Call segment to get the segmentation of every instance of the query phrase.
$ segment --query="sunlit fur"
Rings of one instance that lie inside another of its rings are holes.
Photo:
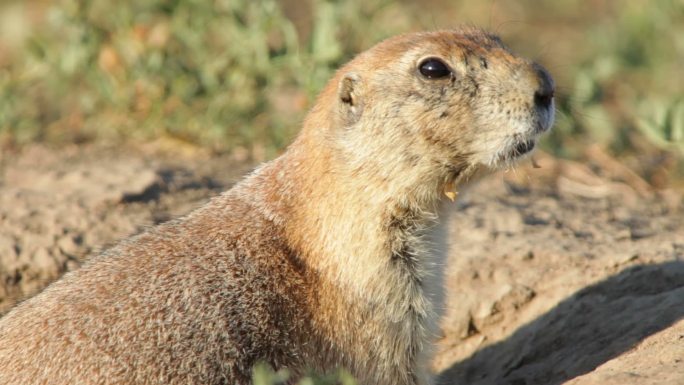
[[[253,364],[263,360],[275,368],[288,367],[295,379],[307,369],[325,372],[344,366],[363,384],[384,385],[425,384],[431,381],[427,363],[441,301],[444,243],[439,222],[445,183],[463,184],[474,171],[505,166],[517,158],[514,150],[523,141],[533,141],[551,125],[553,108],[535,106],[533,94],[541,85],[540,66],[512,55],[497,38],[475,29],[402,35],[380,43],[341,68],[325,88],[304,123],[301,133],[282,156],[264,165],[228,191],[186,217],[152,228],[97,256],[0,320],[0,384],[248,384]],[[417,66],[424,57],[438,57],[451,67],[452,77],[425,80]]]

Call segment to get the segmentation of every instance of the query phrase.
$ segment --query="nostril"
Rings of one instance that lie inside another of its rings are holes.
[[[534,94],[534,103],[538,106],[544,108],[550,108],[553,101],[554,95],[554,84],[553,80],[548,72],[541,66],[537,65],[536,67],[539,87]]]
[[[553,100],[554,94],[554,90],[549,88],[550,89],[541,89],[535,92],[534,97],[534,103],[538,106],[544,108],[550,108]]]

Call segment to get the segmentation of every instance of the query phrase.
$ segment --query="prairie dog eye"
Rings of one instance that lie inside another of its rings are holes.
[[[423,60],[419,65],[419,70],[421,74],[425,77],[429,79],[438,79],[447,77],[451,75],[451,69],[440,59],[432,57]]]

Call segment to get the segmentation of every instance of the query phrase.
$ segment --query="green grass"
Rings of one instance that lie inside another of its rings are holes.
[[[289,142],[314,96],[335,68],[369,43],[351,32],[355,23],[360,30],[369,29],[370,21],[357,24],[354,15],[365,13],[377,14],[383,3],[375,0],[317,4],[311,37],[301,42],[293,24],[286,18],[274,0],[255,2],[242,0],[202,1],[125,0],[115,4],[105,0],[59,0],[43,9],[44,22],[34,28],[12,60],[0,70],[0,137],[5,144],[18,145],[36,141],[58,143],[96,141],[145,141],[160,137],[169,137],[223,151],[240,147],[271,154]],[[368,37],[379,39],[390,33],[389,29]],[[21,4],[9,10],[22,14]]]
[[[0,148],[17,147],[38,141],[56,144],[92,142],[143,142],[166,138],[223,152],[242,148],[259,159],[274,157],[293,137],[315,95],[338,66],[382,38],[405,31],[446,27],[469,22],[496,31],[517,51],[545,63],[558,81],[559,117],[555,128],[544,144],[549,151],[566,157],[580,157],[586,145],[595,143],[616,155],[673,153],[684,176],[684,115],[681,66],[684,61],[684,2],[673,0],[618,2],[594,2],[587,0],[484,2],[433,0],[426,2],[367,0],[298,2],[289,0],[252,2],[244,0],[123,0],[115,3],[104,0],[56,0],[52,2],[17,2],[0,4]]]
[[[297,382],[297,385],[356,385],[356,382],[350,374],[343,370],[341,370],[336,373],[325,375],[309,374]],[[254,367],[252,380],[254,385],[274,385],[285,384],[289,377],[287,370],[283,369],[276,372],[271,369],[268,365],[263,364],[259,364]]]
[[[662,149],[678,151],[684,155],[684,122],[680,116],[684,79],[677,68],[684,62],[684,3],[672,1],[662,1],[624,3],[618,14],[607,22],[589,27],[586,34],[592,54],[578,62],[568,94],[562,99],[561,109],[568,119],[560,121],[555,139],[555,147],[560,148],[566,137],[573,135],[584,137],[588,142],[597,143],[618,153],[635,148],[637,143],[629,142],[644,140],[643,136],[629,137],[633,133],[640,133],[655,146]]]

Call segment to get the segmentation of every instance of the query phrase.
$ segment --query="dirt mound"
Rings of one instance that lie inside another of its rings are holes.
[[[620,176],[601,174],[601,170],[542,157],[540,170],[523,164],[518,170],[489,177],[462,194],[450,221],[452,242],[449,261],[447,310],[435,368],[442,371],[442,384],[678,384],[684,382],[684,248],[684,221],[681,196],[673,192],[652,193]],[[250,168],[226,158],[197,158],[151,157],[131,150],[73,149],[55,151],[35,146],[21,154],[0,158],[0,312],[6,311],[17,301],[36,292],[68,270],[77,268],[87,255],[147,226],[183,214],[229,186]]]
[[[448,315],[443,325],[445,332],[436,366],[444,372],[444,383],[493,384],[559,384],[576,377],[572,384],[683,383],[684,367],[675,370],[684,346],[672,336],[684,335],[684,324],[678,322],[684,315],[684,226],[680,196],[672,192],[643,197],[626,184],[604,181],[594,175],[588,185],[589,169],[570,163],[559,163],[546,158],[547,166],[539,170],[523,167],[514,175],[503,174],[486,180],[468,194],[453,221],[449,287]]]
[[[92,148],[83,150],[75,148],[56,151],[37,146],[28,149],[21,154],[12,156],[7,154],[1,159],[0,182],[0,314],[4,313],[19,300],[35,293],[67,271],[78,267],[87,255],[107,247],[116,241],[139,231],[146,226],[164,221],[186,213],[228,186],[249,167],[238,165],[229,159],[213,159],[209,164],[195,158],[190,169],[186,164],[186,159],[156,159],[135,151]]]

